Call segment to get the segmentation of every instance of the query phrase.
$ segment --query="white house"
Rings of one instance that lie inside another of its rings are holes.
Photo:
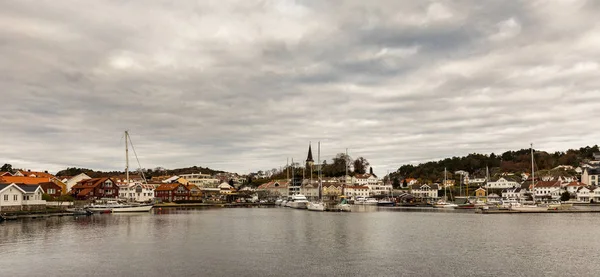
[[[534,193],[536,198],[543,197],[549,197],[556,198],[556,196],[560,197],[560,193],[562,193],[561,186],[561,182],[559,181],[539,181],[535,183]]]
[[[0,212],[5,211],[33,210],[46,206],[46,201],[42,199],[43,191],[40,185],[19,185],[13,183],[9,184],[0,184]]]
[[[392,192],[393,188],[391,183],[387,184],[386,184],[381,181],[379,181],[375,184],[368,184],[367,186],[369,189],[369,194],[372,195],[390,195]]]
[[[503,177],[501,177],[495,181],[491,181],[486,183],[485,187],[493,189],[504,189],[509,188],[518,187],[521,185],[517,182],[512,180],[509,180]]]
[[[575,182],[568,183],[565,187],[565,188],[572,196],[576,195],[578,190],[581,188],[586,187],[587,185],[583,183],[574,181]]]
[[[346,186],[344,190],[345,195],[350,198],[354,199],[358,196],[364,197],[368,197],[369,195],[369,187],[367,186]]]
[[[185,179],[186,180],[191,184],[193,184],[197,185],[201,187],[217,187],[218,184],[219,186],[219,180],[208,174],[197,173],[194,173],[190,174],[184,174],[180,175],[180,177]]]
[[[597,186],[599,185],[600,175],[600,168],[584,168],[583,171],[581,178],[581,182],[592,186]]]
[[[417,198],[430,199],[435,199],[439,198],[438,193],[440,187],[436,184],[415,184],[411,186],[409,186],[409,192],[414,196]]]
[[[503,190],[502,193],[502,199],[507,200],[514,200],[519,201],[523,199],[525,199],[525,194],[526,190],[525,190],[518,187],[514,188],[508,188]]]
[[[140,202],[148,202],[153,200],[154,196],[155,186],[151,184],[143,184],[139,182],[136,182],[128,184],[119,184],[119,198],[126,199],[129,201]]]
[[[576,195],[577,201],[584,202],[589,202],[593,199],[594,195],[594,194],[591,192],[597,188],[595,187],[580,187]]]
[[[0,212],[11,211],[20,211],[23,204],[23,197],[26,192],[14,183],[12,184],[0,184]]]
[[[370,186],[368,185],[374,186],[377,184],[378,180],[374,175],[366,173],[367,174],[356,174],[356,175],[352,177],[352,183],[361,186]]]
[[[91,179],[91,177],[84,173],[81,173],[77,175],[69,178],[64,178],[61,180],[67,187],[67,192],[71,191],[72,187],[78,183],[79,182],[83,180]]]

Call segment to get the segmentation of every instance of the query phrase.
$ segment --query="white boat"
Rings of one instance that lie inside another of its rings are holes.
[[[436,208],[454,208],[458,207],[458,205],[453,203],[449,203],[443,200],[440,200],[433,204],[432,206]]]
[[[319,202],[317,201],[315,202],[309,202],[307,205],[307,209],[311,211],[325,211],[325,205],[323,202]]]
[[[365,198],[361,196],[357,196],[354,200],[353,203],[356,205],[364,205],[364,204],[366,200]]]
[[[351,210],[351,205],[345,200],[347,199],[342,199],[342,201],[338,204],[335,206],[335,210],[345,212],[350,212]]]
[[[288,202],[289,206],[289,207],[299,209],[306,209],[308,205],[308,201],[306,197],[304,195],[300,194],[295,194],[297,195],[292,195],[292,197],[290,201]]]
[[[510,208],[510,210],[524,212],[536,212],[547,211],[548,209],[548,207],[541,206],[535,205],[529,205],[513,204]]]
[[[109,212],[113,213],[126,212],[148,212],[153,208],[153,204],[139,204],[135,203],[129,204],[125,203],[118,203],[115,201],[111,201],[101,204],[92,204],[85,207],[85,209],[94,212]]]
[[[278,199],[275,201],[275,205],[280,206],[281,206],[281,205],[283,201],[283,199]]]
[[[289,201],[287,200],[283,200],[281,204],[282,207],[289,207]]]
[[[363,204],[364,205],[376,205],[378,204],[378,200],[374,198],[366,198]]]

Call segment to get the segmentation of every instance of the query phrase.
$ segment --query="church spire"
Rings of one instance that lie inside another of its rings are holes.
[[[309,163],[314,163],[313,156],[312,157],[311,143],[309,143],[308,155],[307,158],[306,162],[308,163],[311,162]]]

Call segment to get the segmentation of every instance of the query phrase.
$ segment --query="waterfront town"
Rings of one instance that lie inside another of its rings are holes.
[[[71,176],[57,176],[45,171],[23,169],[0,172],[0,213],[44,210],[49,207],[59,207],[78,202],[87,203],[99,200],[114,199],[130,202],[162,204],[219,203],[273,203],[278,199],[286,199],[296,194],[304,195],[307,200],[315,201],[320,198],[325,201],[336,202],[345,199],[352,203],[369,199],[392,201],[396,205],[421,205],[431,204],[441,199],[467,202],[480,201],[493,203],[530,201],[534,199],[549,202],[592,203],[600,202],[600,153],[594,153],[593,158],[582,163],[577,167],[562,165],[536,175],[532,183],[532,175],[528,173],[501,172],[492,177],[476,177],[462,172],[460,181],[446,180],[439,182],[422,182],[414,178],[405,178],[401,181],[392,181],[389,175],[381,179],[374,174],[372,166],[367,173],[345,174],[339,177],[322,177],[314,168],[320,166],[315,164],[310,146],[305,165],[287,169],[287,178],[275,179],[261,171],[248,176],[223,172],[212,174],[193,172],[171,176],[167,175],[155,176],[148,179],[142,174],[135,173],[93,178],[84,173]],[[260,185],[252,185],[247,182],[253,178],[261,180]]]

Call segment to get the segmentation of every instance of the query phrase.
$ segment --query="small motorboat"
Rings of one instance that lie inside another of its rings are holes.
[[[91,211],[86,209],[78,208],[74,208],[72,209],[66,209],[66,211],[74,215],[91,215],[94,213]]]

